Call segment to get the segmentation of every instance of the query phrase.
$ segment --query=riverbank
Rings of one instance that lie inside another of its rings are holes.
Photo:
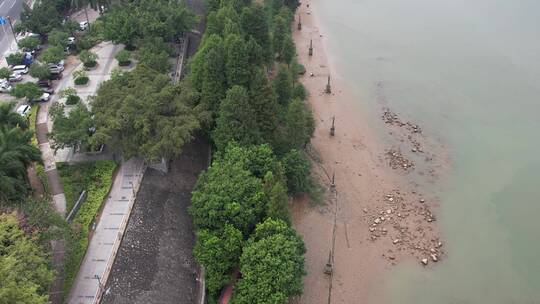
[[[318,21],[313,6],[317,4],[310,1],[302,4],[298,9],[293,31],[299,60],[306,68],[306,74],[301,80],[310,95],[308,100],[313,110],[317,125],[312,142],[312,153],[315,170],[325,184],[329,185],[331,176],[335,174],[336,198],[329,203],[313,207],[304,201],[295,202],[292,212],[295,227],[303,236],[307,247],[306,264],[308,274],[304,281],[304,295],[299,299],[299,303],[328,303],[329,297],[333,303],[354,303],[365,302],[374,296],[389,270],[402,260],[416,259],[420,265],[438,263],[444,256],[444,247],[435,224],[436,217],[431,208],[436,206],[435,198],[423,195],[418,186],[412,186],[405,176],[409,174],[427,176],[429,181],[436,179],[434,153],[430,153],[429,144],[420,127],[413,123],[401,121],[399,117],[390,111],[381,109],[381,118],[388,126],[388,133],[396,140],[396,145],[390,145],[379,138],[367,116],[371,114],[358,103],[353,91],[332,64],[332,59],[326,49],[325,34]],[[324,274],[324,267],[333,248],[333,276]],[[324,93],[329,74],[331,77],[331,94]],[[329,136],[334,116],[335,118],[335,136]],[[301,16],[302,30],[297,30],[298,14]],[[313,55],[309,56],[308,49],[312,41]],[[407,155],[414,152],[413,158]]]

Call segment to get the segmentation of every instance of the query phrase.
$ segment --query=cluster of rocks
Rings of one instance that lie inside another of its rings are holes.
[[[383,111],[382,118],[385,123],[393,125],[400,127],[406,127],[412,133],[422,133],[422,129],[417,125],[411,122],[402,122],[399,117],[398,115],[393,112],[388,108],[383,108]]]
[[[389,248],[383,256],[394,264],[399,255],[404,254],[411,255],[419,259],[421,263],[427,265],[428,261],[436,262],[440,260],[443,253],[441,249],[442,243],[436,236],[430,224],[436,219],[425,200],[421,197],[413,200],[405,199],[406,195],[398,190],[394,191],[383,196],[380,206],[375,210],[368,211],[367,209],[362,210],[368,215],[366,217],[368,225],[369,235],[369,239],[373,242],[385,239],[387,240]],[[416,192],[412,193],[417,196]]]
[[[390,149],[386,154],[388,161],[389,159],[389,164],[392,169],[402,169],[406,171],[413,170],[414,168],[414,162],[408,159],[398,150],[394,149]]]

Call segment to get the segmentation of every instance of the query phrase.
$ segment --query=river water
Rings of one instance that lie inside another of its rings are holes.
[[[444,179],[430,188],[441,198],[438,223],[441,227],[448,256],[443,262],[424,270],[417,262],[403,263],[396,267],[385,281],[379,294],[369,303],[437,304],[472,303],[506,304],[515,303],[540,303],[540,25],[540,0],[315,0],[317,11],[336,69],[353,85],[360,103],[377,118],[380,114],[381,95],[389,106],[406,118],[419,123],[429,136],[440,139],[448,147],[453,167]],[[374,121],[374,125],[382,131],[383,125]]]

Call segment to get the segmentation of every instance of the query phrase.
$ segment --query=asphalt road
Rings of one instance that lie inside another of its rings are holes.
[[[5,18],[8,16],[12,17],[12,22],[16,23],[20,19],[20,15],[22,8],[24,0],[0,0],[0,16]],[[5,24],[0,26],[0,55],[3,55],[9,49],[11,44],[13,41],[13,36],[8,22]]]

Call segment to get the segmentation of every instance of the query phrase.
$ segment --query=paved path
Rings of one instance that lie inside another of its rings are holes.
[[[140,158],[133,158],[128,161],[121,164],[119,171],[115,179],[109,196],[105,203],[97,225],[78,273],[73,284],[68,299],[68,304],[91,303],[97,303],[97,297],[100,296],[100,282],[105,282],[108,276],[117,251],[122,239],[137,192],[145,170],[145,166],[144,161]]]

